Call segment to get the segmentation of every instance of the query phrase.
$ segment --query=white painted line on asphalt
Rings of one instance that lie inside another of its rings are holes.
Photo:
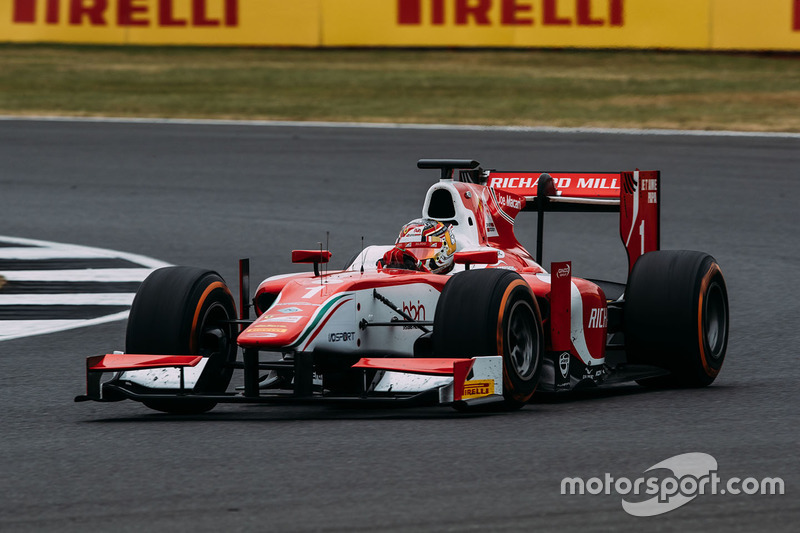
[[[7,248],[0,248],[0,259],[13,260],[40,260],[63,259],[90,259],[107,258],[107,256],[100,256],[93,250],[74,247],[46,247],[16,248],[9,247]]]
[[[50,320],[46,321],[36,320],[9,320],[3,322],[3,327],[0,333],[0,340],[13,336],[36,330],[42,327],[53,328],[51,327],[65,328],[74,327],[76,324],[85,322],[82,320]]]
[[[72,329],[122,320],[128,318],[129,310],[92,319],[80,320],[18,320],[0,321],[0,341],[9,340],[37,335],[52,333]]]
[[[54,249],[55,250],[72,250],[72,253],[88,253],[95,254],[90,257],[105,258],[118,258],[128,260],[141,266],[153,269],[171,265],[165,262],[141,255],[100,248],[78,245],[66,244],[47,241],[20,238],[0,235],[0,241],[8,243]]]
[[[24,305],[51,306],[59,305],[76,306],[98,305],[103,306],[130,306],[136,293],[70,293],[48,294],[35,294],[12,294],[6,295],[0,294],[0,306],[20,306]],[[0,326],[2,325],[4,321],[0,321]]]
[[[0,270],[0,286],[9,282],[141,282],[154,270],[171,264],[150,257],[107,249],[6,236],[0,236],[0,242],[13,245],[9,247],[0,247],[0,259],[33,261],[55,259],[123,259],[135,264],[134,268],[114,268],[110,269],[96,268],[56,270]],[[44,311],[49,306],[130,306],[135,296],[134,292],[122,293],[84,293],[43,294],[35,293],[3,294],[0,289],[0,309],[4,306],[40,306]],[[87,319],[45,320],[0,320],[0,341],[50,333],[126,319],[130,310],[119,312]]]
[[[134,268],[92,269],[83,269],[56,270],[4,271],[0,270],[0,276],[7,281],[62,282],[142,282],[154,269],[147,268]]]
[[[729,137],[793,139],[800,139],[800,133],[786,132],[763,132],[712,130],[638,129],[632,128],[560,127],[538,126],[504,126],[441,124],[347,122],[242,120],[144,118],[106,117],[15,116],[1,115],[0,121],[76,122],[91,123],[193,125],[204,126],[232,126],[334,128],[459,131],[502,132],[569,134],[640,135],[653,136]]]

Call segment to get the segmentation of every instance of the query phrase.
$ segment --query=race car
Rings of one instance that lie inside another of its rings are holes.
[[[421,159],[417,168],[438,170],[441,178],[428,189],[420,216],[404,226],[393,244],[366,246],[343,270],[323,271],[332,254],[326,249],[293,250],[292,262],[313,265],[313,271],[266,278],[250,296],[248,260],[240,260],[239,306],[222,277],[210,270],[178,266],[155,270],[141,285],[132,304],[127,326],[126,350],[87,358],[87,392],[75,401],[136,400],[153,409],[173,413],[202,413],[221,403],[329,402],[400,405],[450,405],[460,410],[521,408],[536,392],[560,394],[579,389],[633,381],[648,387],[703,387],[713,382],[723,365],[727,348],[729,313],[726,284],[718,262],[705,252],[660,250],[660,171],[558,172],[484,170],[475,160]],[[550,212],[620,212],[620,236],[627,252],[629,266],[626,283],[573,277],[571,262],[552,263],[548,272],[541,264],[545,213]],[[536,212],[538,219],[535,257],[521,245],[514,233],[514,221],[520,212]],[[243,372],[241,385],[229,388],[234,370]]]

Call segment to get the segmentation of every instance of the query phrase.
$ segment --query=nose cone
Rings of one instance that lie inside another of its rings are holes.
[[[255,348],[274,351],[304,351],[313,349],[321,332],[326,328],[341,328],[336,331],[353,331],[355,316],[354,295],[346,290],[350,286],[349,277],[358,277],[358,274],[347,274],[343,279],[328,277],[321,284],[319,278],[303,278],[294,280],[287,284],[281,292],[277,302],[241,333],[236,341],[244,348]]]
[[[240,334],[237,341],[242,348],[262,348],[291,346],[300,335],[306,327],[317,308],[316,306],[310,306],[276,305],[260,317]]]

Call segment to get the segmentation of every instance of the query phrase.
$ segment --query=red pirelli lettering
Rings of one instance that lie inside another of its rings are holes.
[[[529,3],[525,3],[520,0],[503,0],[501,14],[501,23],[504,25],[508,25],[512,26],[517,25],[532,25],[534,20],[530,17],[527,17],[523,15],[531,12],[533,6]]]
[[[442,25],[448,20],[460,26],[468,25],[531,26],[538,22],[545,26],[585,26],[592,27],[624,25],[624,0],[396,0],[397,14],[397,24],[402,25],[421,25],[425,24]]]
[[[174,0],[160,0],[159,5],[159,22],[161,26],[186,26],[189,20],[177,18],[174,13],[174,6],[173,4]]]
[[[800,0],[794,0],[793,19],[793,31],[800,31]]]
[[[234,27],[238,26],[239,20],[239,13],[238,0],[225,0],[225,26],[230,27]]]
[[[479,25],[490,25],[489,12],[492,6],[492,0],[456,0],[455,15],[456,24],[461,25],[465,25],[469,23],[470,17]]]
[[[433,24],[438,25],[443,25],[445,22],[445,0],[432,0],[432,20]]]
[[[118,4],[117,19],[118,26],[149,26],[149,21],[147,17],[148,6],[140,0],[119,0]]]
[[[35,23],[36,19],[36,0],[14,0],[12,19],[14,23]]]
[[[624,13],[623,0],[610,0],[610,4],[609,8],[610,14],[609,13],[610,22],[609,20],[611,26],[624,26]]]
[[[543,21],[544,25],[571,25],[571,19],[564,17],[559,17],[558,12],[558,0],[544,0],[543,5]]]
[[[591,0],[577,0],[577,24],[585,26],[599,26],[604,24],[604,19],[592,18],[592,4]]]
[[[48,24],[57,24],[59,21],[60,8],[60,4],[59,0],[47,0],[46,7],[46,19],[45,19]]]
[[[398,19],[398,24],[403,25],[419,25],[422,21],[422,0],[397,0]]]
[[[12,19],[13,23],[36,23],[36,18],[37,0],[14,0]],[[57,24],[59,20],[59,12],[60,4],[59,0],[45,0],[45,22],[49,24]]]
[[[193,0],[193,25],[201,27],[216,26],[220,26],[220,19],[208,18],[206,0]]]
[[[13,0],[12,23],[36,23],[41,13],[39,9],[44,6],[44,22],[48,24],[59,24],[61,20],[62,8],[67,15],[67,23],[74,26],[108,26],[107,16],[111,15],[112,23],[122,27],[155,25],[164,27],[177,26],[219,26],[234,27],[239,25],[239,0],[191,0],[189,16],[178,16],[175,12],[180,0],[158,0],[154,2],[150,0]],[[213,17],[208,13],[212,7],[220,16]]]
[[[87,19],[90,25],[99,26],[106,26],[105,13],[108,7],[108,0],[70,0],[69,23],[72,25],[82,25],[84,20]]]
[[[15,23],[36,23],[37,0],[14,0],[12,15],[12,21]],[[45,0],[45,22],[49,24],[57,24],[59,20],[59,12],[60,4],[59,0]]]

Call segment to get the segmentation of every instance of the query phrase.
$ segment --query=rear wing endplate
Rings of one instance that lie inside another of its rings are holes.
[[[533,211],[538,213],[536,261],[541,265],[542,257],[544,212],[620,212],[620,237],[627,251],[630,270],[641,255],[660,249],[660,171],[636,171],[630,172],[604,172],[584,173],[562,172],[519,172],[485,171],[486,186],[518,195],[525,199],[524,211]]]

